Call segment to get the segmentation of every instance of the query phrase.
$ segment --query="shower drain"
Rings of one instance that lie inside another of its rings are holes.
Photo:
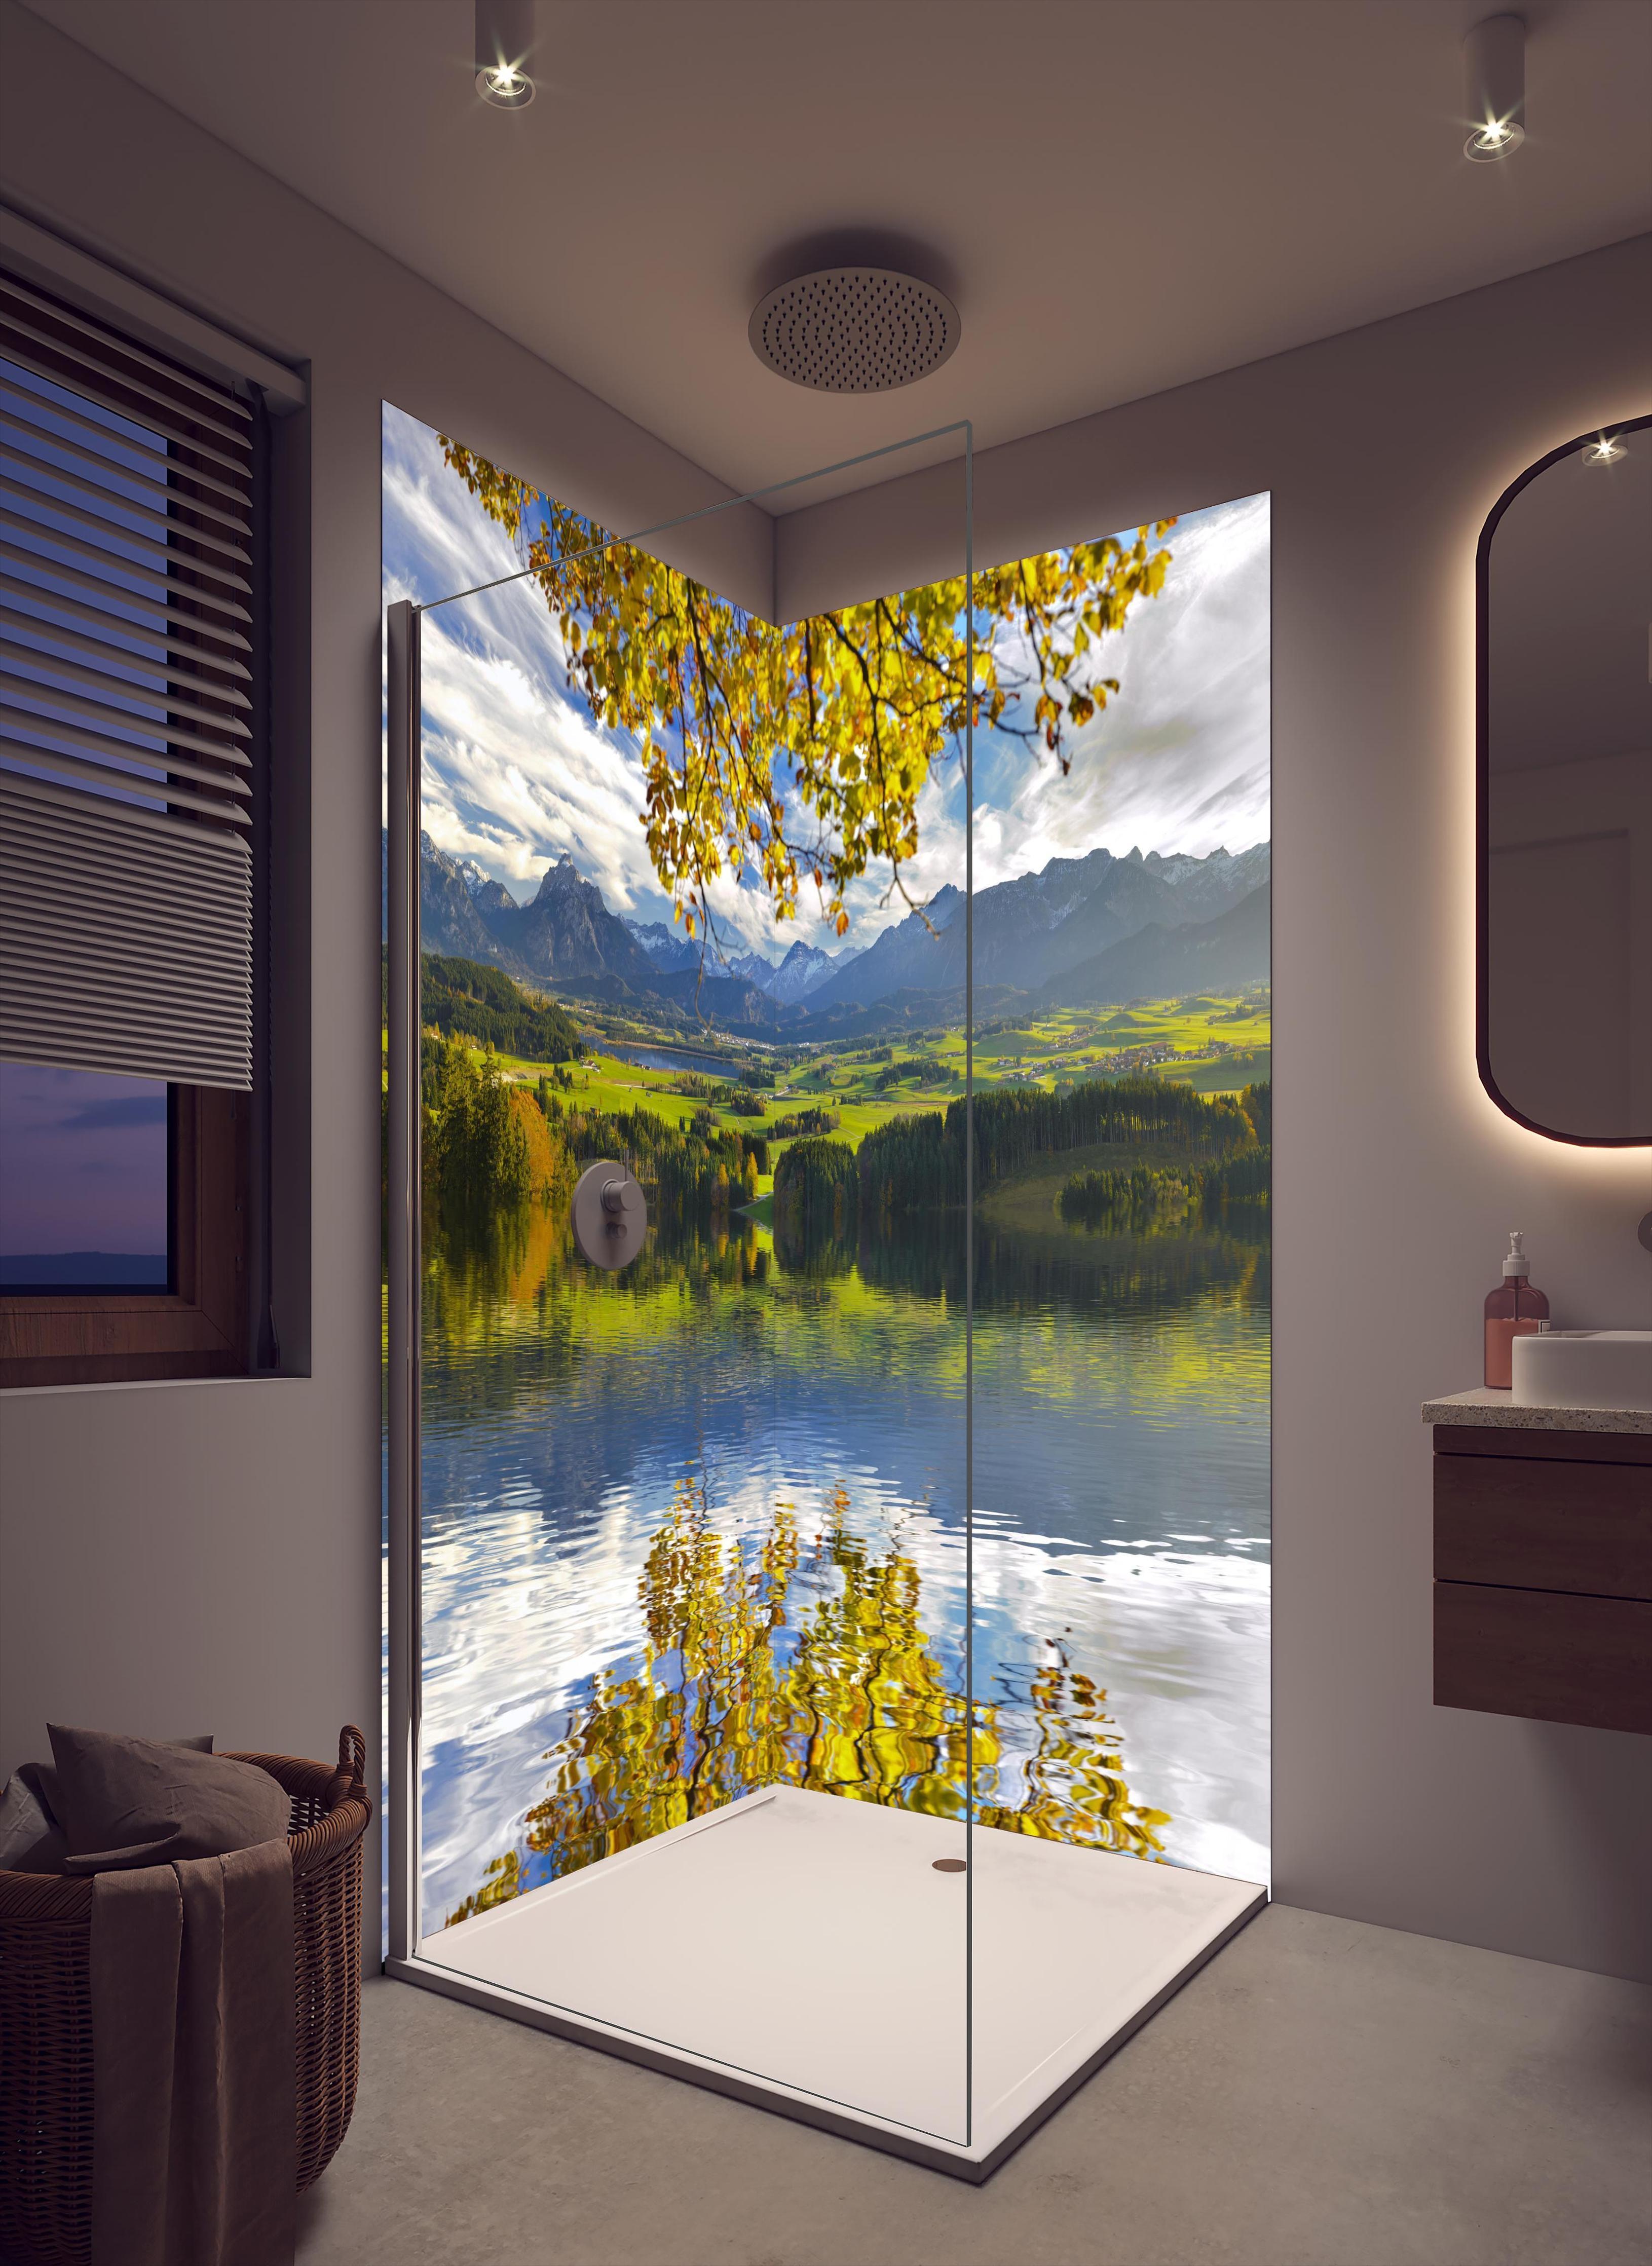
[[[790,382],[823,392],[861,393],[900,388],[930,374],[949,358],[960,339],[958,310],[943,292],[911,275],[867,265],[822,270],[793,279],[769,293],[755,308],[749,325],[749,340],[760,361]]]

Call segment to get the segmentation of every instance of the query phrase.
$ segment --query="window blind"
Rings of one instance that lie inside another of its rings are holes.
[[[253,710],[255,408],[227,387],[182,368],[23,281],[0,272],[0,1057],[228,1088],[251,1087],[252,1052],[252,821],[259,756]]]

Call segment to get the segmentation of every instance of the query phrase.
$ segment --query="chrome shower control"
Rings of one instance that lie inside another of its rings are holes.
[[[640,1252],[647,1227],[647,1204],[641,1188],[625,1166],[603,1159],[588,1166],[575,1186],[571,1210],[574,1240],[582,1256],[597,1267],[611,1272],[625,1265]]]

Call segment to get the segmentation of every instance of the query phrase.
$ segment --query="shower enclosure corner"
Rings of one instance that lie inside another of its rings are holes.
[[[1092,846],[1030,713],[1057,676],[1082,707],[1085,612],[1175,588],[1168,527],[976,574],[969,428],[952,428],[691,512],[634,510],[626,537],[386,409],[386,969],[389,1969],[410,1981],[976,2180],[1260,1906],[1266,1827],[1234,1750],[1265,1736],[1266,1299],[1263,1102],[1077,1058],[1122,1009],[1061,997],[1064,967],[1042,968],[1031,898],[1066,888],[1067,841],[1119,900],[1179,890],[1217,921],[1254,892],[1207,858],[1144,865]],[[832,534],[859,484],[908,474],[912,588],[861,589]],[[1161,1356],[1222,1378],[1179,1465],[1155,1459],[1135,1400]],[[1005,866],[1005,816],[1051,808],[1038,874]],[[1133,1782],[1140,1760],[1153,1785],[1215,1781],[1193,1833]],[[1256,980],[1209,1007],[1266,1034]],[[1179,1651],[1204,1713],[1191,1732],[1173,1696]]]

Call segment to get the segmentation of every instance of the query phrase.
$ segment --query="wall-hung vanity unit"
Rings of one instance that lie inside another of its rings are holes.
[[[1434,1702],[1442,1706],[1622,1730],[1652,1733],[1652,1410],[1553,1409],[1516,1406],[1509,1392],[1481,1389],[1424,1404],[1424,1419],[1434,1426]]]

